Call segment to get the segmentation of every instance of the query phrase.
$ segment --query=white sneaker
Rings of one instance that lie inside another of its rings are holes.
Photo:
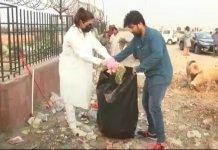
[[[75,121],[77,127],[83,126],[82,125],[82,123],[78,121]]]
[[[78,126],[81,126],[83,124],[81,122],[77,121],[73,120],[75,121],[69,121],[67,117],[68,116],[65,116],[65,120],[69,123],[67,124],[71,124],[75,123],[77,127]]]
[[[87,133],[78,128],[78,125],[75,123],[77,122],[73,123],[70,123],[69,126],[73,133],[74,134],[77,136],[84,136],[82,137],[87,136]]]

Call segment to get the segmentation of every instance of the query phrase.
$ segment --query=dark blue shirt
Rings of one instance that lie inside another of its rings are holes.
[[[115,56],[115,60],[119,62],[123,61],[123,60],[131,54],[136,53],[140,61],[140,65],[136,67],[136,71],[139,72],[144,72],[146,77],[146,79],[148,82],[148,86],[151,86],[159,84],[169,84],[171,83],[173,71],[172,66],[166,45],[164,40],[162,36],[157,30],[147,27],[145,34],[143,38],[135,36],[130,43],[128,47],[127,47],[121,52]]]

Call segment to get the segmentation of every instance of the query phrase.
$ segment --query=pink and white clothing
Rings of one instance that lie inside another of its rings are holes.
[[[105,47],[104,48],[91,32],[86,33],[84,34],[81,29],[73,25],[64,36],[63,46],[63,50],[59,57],[59,65],[60,87],[60,94],[64,101],[66,109],[68,123],[76,121],[75,118],[75,107],[79,107],[85,109],[89,109],[90,105],[91,93],[92,89],[93,68],[93,64],[100,64],[102,60],[98,58],[93,56],[93,48],[101,55],[106,59],[112,58],[107,51]]]

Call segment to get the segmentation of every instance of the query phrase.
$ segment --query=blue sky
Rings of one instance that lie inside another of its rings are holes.
[[[189,25],[189,26],[212,27],[218,27],[218,0],[93,0],[99,7],[103,7],[101,2],[104,2],[104,9],[110,24],[114,24],[122,27],[124,18],[126,14],[131,10],[136,10],[140,11],[143,15],[145,19],[146,24],[152,26],[184,26]]]

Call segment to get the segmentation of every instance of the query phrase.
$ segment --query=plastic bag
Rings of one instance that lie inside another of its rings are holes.
[[[125,66],[126,70],[123,77],[123,81],[121,84],[117,84],[115,80],[115,74],[110,74],[105,71],[101,72],[97,86],[97,92],[98,106],[99,106],[97,114],[97,123],[100,130],[105,136],[113,138],[130,138],[134,137],[134,133],[137,125],[138,117],[138,113],[137,90],[137,77],[132,74],[132,68]]]

